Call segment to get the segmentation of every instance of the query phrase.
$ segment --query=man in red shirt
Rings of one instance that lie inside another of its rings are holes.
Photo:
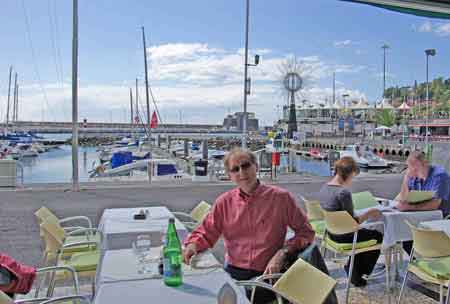
[[[300,252],[314,242],[314,232],[308,221],[304,212],[296,205],[294,197],[290,192],[275,186],[261,184],[257,178],[257,164],[255,156],[250,152],[239,150],[231,151],[225,158],[225,167],[231,179],[238,186],[218,197],[213,207],[200,226],[196,228],[184,242],[185,248],[183,252],[184,262],[188,264],[192,256],[214,246],[219,237],[223,236],[225,248],[225,269],[235,280],[248,280],[259,275],[282,272],[286,266],[294,262]],[[272,295],[268,296],[257,291],[256,296],[260,299],[255,303],[263,303],[267,300],[273,299]],[[288,226],[294,231],[294,236],[288,240],[285,240]]]

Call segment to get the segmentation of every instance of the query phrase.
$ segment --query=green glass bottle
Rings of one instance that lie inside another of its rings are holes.
[[[169,286],[180,286],[182,283],[182,255],[181,244],[176,231],[175,222],[174,218],[170,218],[167,230],[166,237],[166,243],[163,249],[163,255],[164,259],[163,263],[164,283]]]

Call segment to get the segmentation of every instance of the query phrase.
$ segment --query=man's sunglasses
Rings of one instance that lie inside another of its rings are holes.
[[[246,170],[250,168],[253,164],[249,161],[244,161],[240,163],[240,165],[235,166],[229,169],[231,170],[228,170],[232,173],[236,173],[240,171],[238,170]]]

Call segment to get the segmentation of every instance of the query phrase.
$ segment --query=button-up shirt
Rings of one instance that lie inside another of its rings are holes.
[[[291,253],[304,248],[314,241],[314,232],[311,227],[304,212],[296,205],[294,197],[287,191],[275,186],[260,184],[252,194],[246,194],[238,188],[229,191],[221,195],[216,201],[212,209],[205,218],[200,226],[196,228],[186,240],[184,244],[195,243],[199,252],[203,251],[214,246],[219,237],[223,236],[225,248],[225,259],[227,263],[236,267],[263,272],[270,260],[280,248],[285,247]],[[290,240],[285,240],[288,226],[294,231],[295,235]]]
[[[439,209],[443,211],[444,217],[450,213],[450,177],[443,167],[439,166],[430,166],[428,174],[426,179],[414,178],[410,178],[408,181],[408,186],[409,190],[433,191],[435,192],[434,197],[436,199],[441,199],[441,203]]]

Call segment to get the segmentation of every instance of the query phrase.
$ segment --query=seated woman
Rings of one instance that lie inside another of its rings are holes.
[[[377,209],[371,209],[364,213],[358,216],[354,216],[354,208],[350,188],[352,184],[353,177],[359,173],[359,168],[353,158],[349,157],[344,157],[335,163],[335,176],[326,184],[321,189],[319,195],[321,207],[325,210],[330,211],[347,211],[358,223],[362,223],[368,219],[377,219],[381,216],[381,212]],[[374,251],[366,252],[355,255],[354,264],[351,281],[355,286],[364,286],[368,283],[363,279],[363,275],[369,275],[372,271],[380,255],[380,251]],[[357,241],[360,242],[375,239],[381,244],[383,236],[380,232],[373,230],[365,229],[361,229],[358,233]],[[353,243],[353,233],[341,235],[334,235],[330,233],[329,237],[334,241],[342,243]],[[349,261],[345,267],[347,274],[349,267]]]

